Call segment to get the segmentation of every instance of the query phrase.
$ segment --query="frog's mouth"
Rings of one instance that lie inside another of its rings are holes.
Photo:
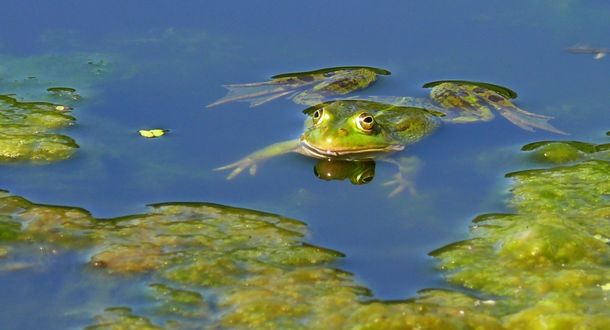
[[[317,147],[304,140],[301,140],[301,153],[308,156],[316,158],[355,158],[359,159],[366,158],[371,158],[380,153],[388,153],[404,150],[404,145],[389,145],[385,147],[354,149],[336,149],[330,150]]]

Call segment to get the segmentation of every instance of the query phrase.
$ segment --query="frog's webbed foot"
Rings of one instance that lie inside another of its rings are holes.
[[[397,171],[394,175],[392,180],[387,181],[382,184],[385,186],[396,186],[388,195],[389,199],[390,198],[394,197],[401,193],[408,188],[411,195],[416,195],[416,190],[414,184],[409,180],[404,177],[403,173]]]
[[[299,86],[291,85],[287,83],[283,84],[279,82],[271,80],[271,81],[252,83],[225,85],[224,86],[228,91],[226,95],[220,99],[206,106],[209,107],[208,108],[235,101],[239,101],[250,102],[250,107],[255,107],[284,96],[294,93],[296,88],[301,87]]]
[[[398,160],[392,159],[384,159],[382,160],[398,166],[398,172],[394,174],[392,179],[382,184],[385,186],[396,186],[387,196],[391,198],[396,196],[407,189],[411,195],[416,195],[416,191],[415,184],[407,176],[411,176],[418,171],[421,166],[421,160],[413,155],[408,157],[402,157]]]
[[[236,162],[220,167],[214,169],[215,171],[232,170],[227,177],[228,180],[232,179],[248,168],[251,175],[255,175],[257,170],[257,164],[258,164],[268,159],[291,152],[297,151],[299,146],[299,139],[289,140],[276,143],[254,152],[248,155],[242,159]]]
[[[552,126],[549,122],[553,117],[541,115],[525,111],[511,104],[510,106],[498,107],[497,109],[500,114],[508,120],[517,126],[528,131],[534,131],[534,129],[539,129],[563,135],[567,135],[568,134]]]
[[[213,169],[215,171],[220,171],[229,170],[233,169],[225,179],[230,180],[234,178],[242,172],[248,168],[250,175],[256,175],[257,166],[256,162],[250,158],[246,157],[246,158],[240,160],[236,162],[220,167]]]

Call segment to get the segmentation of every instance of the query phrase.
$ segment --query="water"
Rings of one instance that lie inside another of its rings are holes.
[[[518,153],[519,146],[532,141],[563,138],[549,133],[523,131],[501,118],[489,123],[445,126],[403,153],[419,157],[424,163],[415,180],[417,195],[404,193],[389,200],[383,182],[392,178],[394,167],[378,163],[374,182],[363,186],[317,180],[312,173],[315,161],[292,154],[263,163],[255,177],[244,174],[229,182],[224,179],[226,173],[210,171],[274,142],[297,137],[303,124],[302,106],[281,99],[252,110],[241,102],[207,110],[204,106],[225,95],[220,84],[261,81],[275,74],[344,65],[371,65],[393,71],[365,92],[374,95],[427,95],[420,87],[425,82],[444,79],[488,81],[511,87],[519,93],[518,104],[527,110],[556,117],[552,124],[571,134],[570,139],[596,141],[610,126],[610,118],[607,114],[610,59],[593,60],[593,56],[565,53],[564,48],[580,43],[609,48],[610,5],[602,1],[515,1],[509,5],[502,1],[432,2],[292,2],[272,1],[261,3],[242,1],[192,2],[153,1],[142,4],[107,1],[102,5],[68,0],[33,4],[27,1],[5,4],[0,16],[0,54],[22,57],[50,54],[98,53],[113,59],[115,73],[106,81],[91,88],[96,92],[75,111],[79,124],[66,132],[82,146],[73,160],[45,166],[29,165],[0,167],[0,187],[39,203],[84,207],[100,218],[143,212],[149,203],[172,201],[206,201],[269,211],[300,219],[310,224],[309,242],[341,251],[347,255],[340,267],[355,273],[359,281],[372,289],[378,299],[410,298],[420,288],[444,286],[426,252],[465,237],[470,220],[478,213],[507,211],[502,205],[506,183],[502,174],[528,165]],[[138,128],[165,127],[172,132],[162,139],[148,140],[136,136]],[[19,280],[1,281],[0,287],[19,284]],[[62,272],[52,271],[48,274],[61,280]],[[20,285],[34,285],[26,277]]]

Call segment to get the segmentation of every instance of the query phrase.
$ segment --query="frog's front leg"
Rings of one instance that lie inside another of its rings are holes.
[[[238,161],[221,167],[215,168],[216,171],[228,170],[233,169],[227,177],[228,180],[232,179],[238,175],[244,170],[249,168],[250,175],[255,175],[257,168],[257,164],[268,159],[291,152],[294,152],[298,150],[300,143],[299,139],[294,139],[273,144],[252,153]]]
[[[408,188],[411,195],[415,195],[416,191],[414,183],[409,178],[419,171],[422,165],[421,159],[415,156],[405,156],[398,159],[388,158],[384,158],[380,160],[393,164],[398,167],[398,172],[394,174],[393,179],[384,183],[385,186],[397,186],[388,195],[388,197],[393,197],[399,194],[403,191]]]

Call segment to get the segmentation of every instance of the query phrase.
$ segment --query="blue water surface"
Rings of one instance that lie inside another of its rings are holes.
[[[94,53],[113,62],[112,77],[92,87],[96,92],[73,111],[79,122],[65,132],[76,139],[81,147],[73,159],[49,165],[14,165],[0,167],[0,187],[38,203],[78,206],[90,210],[96,217],[113,217],[145,211],[148,203],[175,201],[206,201],[279,213],[308,223],[310,231],[309,242],[346,253],[339,267],[355,273],[359,282],[371,288],[378,299],[401,299],[411,297],[421,288],[445,286],[426,253],[443,245],[466,237],[470,220],[479,213],[511,211],[504,206],[507,182],[504,173],[529,166],[518,150],[523,144],[540,140],[566,138],[551,133],[523,131],[502,118],[486,123],[447,125],[397,156],[416,155],[424,164],[414,177],[417,194],[404,193],[388,199],[391,188],[382,185],[396,172],[391,164],[378,163],[374,181],[360,187],[345,181],[322,182],[312,174],[315,161],[299,155],[287,155],[263,163],[255,176],[245,174],[226,182],[224,172],[211,171],[271,143],[300,136],[304,107],[282,99],[251,110],[246,103],[233,103],[210,109],[204,107],[224,95],[223,84],[266,80],[274,74],[343,65],[369,65],[391,70],[364,94],[426,96],[422,83],[444,79],[487,81],[507,86],[519,92],[518,105],[530,111],[556,117],[553,124],[572,135],[568,139],[597,141],[610,126],[610,92],[610,58],[595,60],[592,55],[569,54],[563,49],[580,43],[609,48],[610,4],[604,1],[387,1],[205,1],[89,2],[64,0],[43,2],[24,1],[4,3],[0,16],[0,54],[23,58],[48,54]],[[0,291],[13,293],[0,296],[0,305],[33,299],[31,289],[48,290],[37,280],[12,276],[0,281]],[[138,128],[166,127],[172,131],[163,139],[149,140],[137,136]],[[47,274],[58,280],[75,273],[55,268]]]

